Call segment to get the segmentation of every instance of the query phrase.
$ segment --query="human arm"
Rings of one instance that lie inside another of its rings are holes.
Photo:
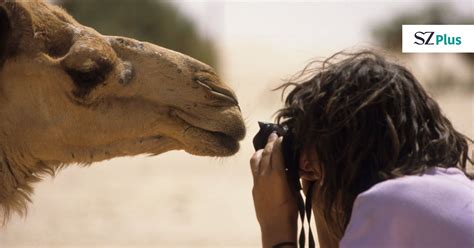
[[[254,183],[253,191],[252,191],[257,218],[260,225],[262,237],[262,247],[271,247],[284,242],[294,242],[296,248],[297,226],[297,220],[298,214],[296,202],[291,192],[287,181],[281,148],[282,138],[278,138],[276,134],[270,134],[265,148],[254,153],[250,162]],[[292,247],[290,244],[282,247]]]

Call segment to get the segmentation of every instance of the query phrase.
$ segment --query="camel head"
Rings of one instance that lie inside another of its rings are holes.
[[[72,163],[89,163],[120,156],[130,156],[140,154],[158,154],[171,150],[183,150],[191,154],[207,156],[230,156],[239,150],[239,141],[245,136],[245,128],[235,94],[227,85],[222,82],[211,67],[186,55],[152,44],[123,37],[102,35],[93,29],[79,24],[61,9],[40,1],[10,1],[0,0],[0,119],[0,175],[9,180],[12,187],[0,186],[0,204],[11,194],[6,191],[29,192],[28,178],[36,178],[38,173],[54,170],[54,166]]]

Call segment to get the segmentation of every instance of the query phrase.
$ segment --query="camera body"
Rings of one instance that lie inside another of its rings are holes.
[[[290,186],[294,192],[298,193],[301,188],[299,177],[298,169],[299,159],[300,152],[296,149],[294,136],[292,132],[288,126],[284,125],[280,125],[272,123],[262,122],[258,122],[260,129],[253,139],[253,143],[255,150],[263,149],[264,148],[271,133],[274,132],[279,136],[283,136],[282,149],[284,160],[288,181]]]

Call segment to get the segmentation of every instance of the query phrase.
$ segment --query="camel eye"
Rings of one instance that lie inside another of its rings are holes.
[[[112,65],[109,63],[96,63],[96,65],[91,68],[88,68],[88,70],[83,70],[71,68],[67,68],[66,71],[73,81],[76,87],[74,94],[77,97],[83,97],[89,93],[93,89],[98,85],[104,82],[112,69]]]

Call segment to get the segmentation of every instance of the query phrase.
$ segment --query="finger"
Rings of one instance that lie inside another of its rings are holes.
[[[274,143],[272,152],[271,159],[272,170],[283,171],[285,170],[285,163],[282,151],[282,145],[283,137],[279,137]]]
[[[260,163],[259,174],[261,175],[265,175],[271,171],[271,157],[274,144],[278,137],[276,133],[272,133],[269,137],[266,145],[263,151],[262,157]]]
[[[267,144],[270,143],[275,142],[278,138],[278,134],[277,136],[276,132],[272,132],[269,136],[267,140]]]
[[[259,171],[259,166],[261,161],[263,150],[264,149],[259,149],[261,150],[256,151],[252,156],[250,160],[250,165],[252,173],[253,176],[257,175]]]

